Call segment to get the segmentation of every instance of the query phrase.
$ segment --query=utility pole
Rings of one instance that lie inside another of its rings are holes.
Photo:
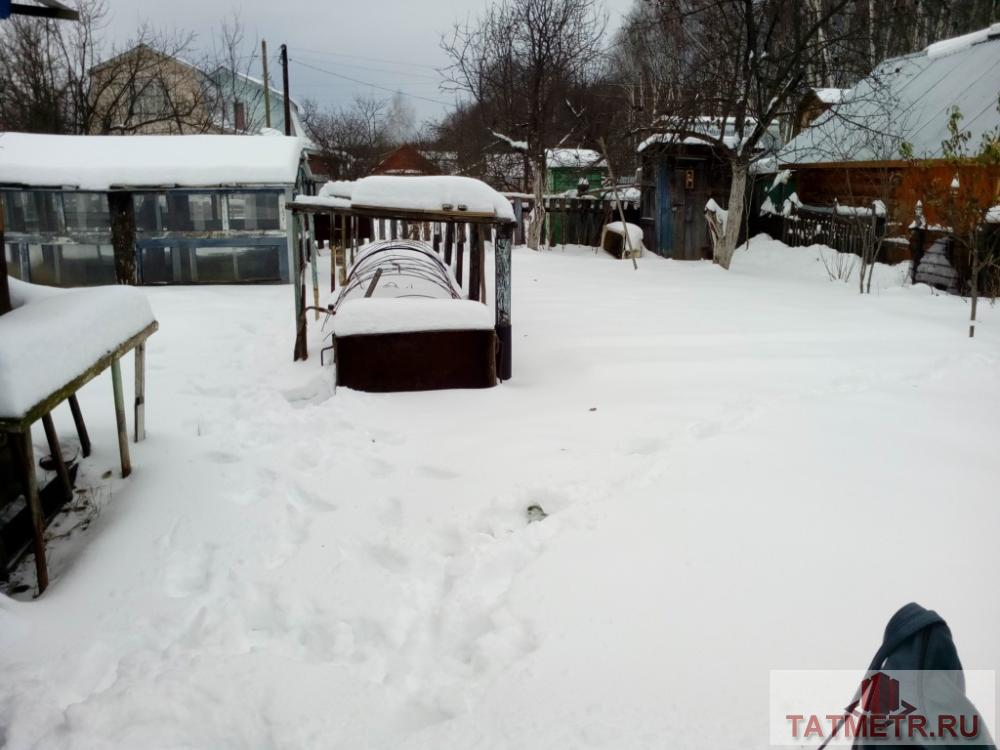
[[[280,50],[280,57],[282,69],[284,117],[284,131],[286,136],[292,135],[291,126],[291,112],[289,94],[289,87],[288,64],[287,46],[282,44]]]
[[[270,88],[268,70],[267,44],[265,39],[261,39],[261,51],[263,67],[264,92],[265,120],[266,127],[270,128],[272,126],[270,105]]]

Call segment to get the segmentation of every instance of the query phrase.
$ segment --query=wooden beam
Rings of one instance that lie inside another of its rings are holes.
[[[44,537],[44,517],[39,495],[30,426],[26,431],[19,433],[17,439],[25,482],[25,494],[29,506],[32,522],[32,541],[35,560],[37,587],[37,595],[41,595],[47,587],[49,582]]]
[[[462,288],[463,284],[463,277],[464,253],[466,230],[466,225],[460,222],[456,227],[458,235],[457,237],[455,273],[459,287]]]
[[[60,481],[63,486],[66,500],[72,499],[73,485],[63,456],[61,447],[51,414],[49,413],[42,417],[43,427],[53,463]]]
[[[419,222],[428,221],[457,221],[484,224],[495,224],[514,223],[505,219],[497,218],[496,214],[464,211],[427,211],[359,206],[353,206],[349,208],[334,208],[290,201],[285,204],[287,209],[301,213],[330,213],[336,215],[350,215],[375,219],[385,219],[406,220]],[[386,238],[383,233],[382,238]]]
[[[146,437],[144,412],[145,406],[145,343],[140,343],[134,351],[135,385],[134,414],[134,438],[136,443],[141,442]]]
[[[41,4],[40,6],[15,3],[10,3],[10,11],[12,15],[20,15],[55,19],[62,20],[79,21],[79,11],[73,10],[54,0],[38,0]]]
[[[3,194],[4,193],[0,192],[0,316],[12,310],[12,304],[9,290],[8,275],[8,271],[6,259],[6,247],[4,235],[5,231],[5,220]]]
[[[76,428],[81,447],[82,456],[85,458],[91,454],[91,442],[75,392],[68,397],[68,401]]]
[[[130,476],[131,468],[128,444],[127,426],[124,403],[123,388],[120,364],[120,359],[116,358],[112,362],[111,367],[117,427],[122,477]]]
[[[452,263],[453,249],[453,245],[455,230],[454,223],[449,221],[444,223],[444,229],[445,233],[444,242],[444,261],[446,265],[450,267]]]
[[[304,280],[304,272],[300,238],[299,216],[293,213],[290,219],[289,233],[293,264],[292,274],[293,278],[293,291],[295,304],[296,326],[296,335],[293,350],[293,361],[306,360],[308,356],[306,337],[305,295]]]
[[[483,233],[478,225],[470,225],[469,277],[468,284],[468,300],[480,301],[480,292],[484,246]]]

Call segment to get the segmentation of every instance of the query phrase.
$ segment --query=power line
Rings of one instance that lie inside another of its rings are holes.
[[[395,60],[342,53],[337,53],[326,50],[319,50],[300,47],[295,48],[301,52],[313,53],[313,56],[334,57],[343,57],[397,65],[401,65],[409,67],[422,67],[437,71],[441,67],[429,64]]]
[[[454,106],[453,103],[446,102],[414,94],[410,94],[397,89],[387,87],[347,76],[328,70],[311,65],[300,60],[296,60],[290,58],[291,62],[303,67],[362,85],[381,90],[394,94],[398,93],[404,96],[411,98],[425,101],[448,107]]]
[[[441,81],[441,76],[432,76],[421,73],[391,70],[380,68],[373,68],[368,66],[354,65],[338,62],[339,66],[374,72],[378,72],[396,75],[414,77],[428,80],[436,83]],[[310,54],[305,54],[301,57],[311,58],[315,56]]]

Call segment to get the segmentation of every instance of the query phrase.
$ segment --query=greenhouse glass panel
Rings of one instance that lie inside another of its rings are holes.
[[[233,193],[228,196],[229,204],[229,228],[235,230],[280,230],[279,197],[278,193],[258,192],[249,193]]]
[[[166,211],[164,219],[164,229],[171,231],[194,231],[199,232],[220,231],[222,226],[221,195],[212,193],[168,193],[166,197]]]
[[[81,232],[110,232],[110,219],[107,195],[103,193],[67,192],[62,194],[66,227],[68,233]]]

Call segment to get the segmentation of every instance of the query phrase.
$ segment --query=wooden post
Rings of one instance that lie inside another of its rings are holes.
[[[456,252],[457,256],[456,261],[455,273],[460,288],[463,288],[463,278],[464,252],[466,232],[466,224],[460,222],[457,226],[458,234]]]
[[[0,193],[0,316],[12,310],[12,304],[10,296],[8,278],[8,271],[6,259],[5,228],[4,206],[3,195],[4,194]]]
[[[497,375],[501,381],[510,379],[512,374],[511,298],[511,254],[513,225],[505,223],[497,227],[495,250],[495,325],[498,342],[497,367]]]
[[[82,457],[88,457],[91,453],[91,444],[87,430],[79,404],[75,393],[68,397],[68,401],[76,428],[81,447]]]
[[[305,296],[303,258],[302,258],[299,227],[299,215],[293,212],[290,218],[289,227],[290,241],[293,263],[292,275],[293,279],[293,290],[295,302],[296,326],[296,335],[293,353],[293,361],[304,360],[308,357],[306,338]]]
[[[58,477],[64,489],[65,499],[72,499],[73,487],[63,455],[57,432],[50,412],[42,417],[43,427],[52,460]]]
[[[286,136],[293,135],[292,131],[289,82],[288,63],[287,46],[283,43],[280,48],[280,57],[282,70],[283,100],[284,132]]]
[[[131,467],[129,454],[127,430],[120,362],[120,358],[116,357],[112,362],[111,366],[118,437],[122,477],[127,477],[131,472]]]
[[[556,223],[555,218],[559,203],[558,199],[553,199],[549,201],[549,205],[546,209],[545,217],[546,217],[548,232],[548,245],[550,248],[555,246]]]
[[[470,227],[470,244],[468,292],[468,300],[480,301],[480,292],[484,246],[483,234],[479,224],[472,223]]]
[[[524,229],[523,223],[524,219],[524,206],[521,198],[515,198],[513,201],[513,208],[515,216],[516,227],[515,234],[517,242],[523,245]]]
[[[454,230],[454,222],[446,222],[444,225],[445,232],[444,243],[444,260],[446,265],[450,267],[452,263]]]
[[[144,418],[145,398],[145,342],[137,345],[134,351],[135,386],[134,413],[134,438],[136,443],[140,442],[145,439],[145,422]]]
[[[124,285],[138,285],[138,267],[136,255],[136,230],[133,193],[129,192],[112,192],[107,194],[111,224],[112,242],[117,283]]]
[[[436,254],[440,255],[441,247],[440,224],[435,222],[432,228],[433,232],[433,236],[432,243],[433,249]]]
[[[314,219],[312,214],[308,214],[307,219],[308,231],[306,236],[306,240],[309,249],[311,265],[311,278],[312,282],[314,307],[318,308],[314,312],[316,321],[318,321],[320,316],[319,307],[319,288],[318,265],[318,248],[315,237],[315,226]]]
[[[264,83],[263,92],[265,115],[265,124],[267,128],[271,128],[272,124],[271,117],[269,93],[270,84],[269,81],[268,66],[267,45],[266,40],[261,39],[261,55],[263,67],[263,79]]]
[[[32,542],[35,561],[38,596],[44,592],[49,583],[44,538],[44,517],[39,495],[31,436],[30,426],[26,431],[18,435],[19,451],[26,485],[25,492],[31,514],[33,535]]]
[[[341,252],[340,275],[340,282],[342,286],[346,284],[347,276],[347,268],[351,261],[348,252],[348,224],[350,217],[344,213],[341,217]]]
[[[330,291],[333,292],[337,291],[337,246],[333,244],[333,216],[331,213],[330,218],[330,240],[322,240],[326,243],[326,247],[330,252]]]

